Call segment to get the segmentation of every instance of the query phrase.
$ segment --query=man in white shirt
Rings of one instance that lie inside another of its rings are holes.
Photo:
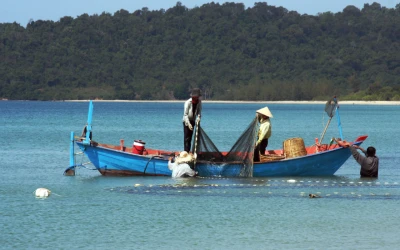
[[[194,88],[191,93],[191,98],[187,100],[184,104],[183,124],[184,130],[184,151],[189,152],[191,148],[191,144],[194,125],[195,127],[196,120],[200,121],[201,114],[202,108],[202,103],[200,98],[201,96],[201,90],[198,88]]]
[[[191,168],[189,164],[193,163],[194,159],[193,155],[185,151],[182,151],[178,157],[176,157],[175,162],[172,163],[172,157],[170,157],[168,163],[168,167],[172,172],[172,178],[187,177],[194,177],[197,173]]]

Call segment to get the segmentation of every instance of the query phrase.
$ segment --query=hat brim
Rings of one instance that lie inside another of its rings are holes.
[[[178,164],[183,163],[185,163],[193,161],[195,159],[190,155],[186,157],[177,157],[176,161]]]
[[[268,107],[267,107],[260,109],[256,111],[258,113],[272,118],[273,116],[271,112]]]
[[[190,95],[192,97],[199,97],[203,94],[201,94],[201,90],[197,88],[196,88],[194,89],[193,89]]]

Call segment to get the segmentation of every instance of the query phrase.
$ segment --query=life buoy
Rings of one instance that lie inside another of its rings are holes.
[[[49,189],[45,188],[38,188],[37,190],[36,188],[35,195],[37,197],[38,197],[42,198],[50,196],[51,192]]]

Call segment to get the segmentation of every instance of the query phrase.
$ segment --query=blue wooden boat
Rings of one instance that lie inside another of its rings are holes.
[[[254,162],[253,169],[253,177],[267,177],[298,176],[329,176],[334,175],[337,171],[347,160],[351,155],[350,149],[341,147],[336,144],[330,145],[324,144],[319,146],[315,145],[306,147],[307,155],[286,159],[279,158],[282,156],[282,150],[269,150],[266,155],[267,161]],[[216,176],[231,177],[238,176],[241,170],[242,164],[238,162],[234,167],[232,162],[228,165],[224,166],[220,164],[213,166],[208,163],[196,162],[196,170],[199,174],[199,176]],[[357,137],[351,144],[360,145],[367,137],[366,135]]]
[[[75,168],[83,165],[75,163],[75,143],[102,175],[122,175],[127,176],[131,175],[154,176],[171,176],[171,172],[168,168],[168,158],[179,154],[179,152],[146,148],[141,152],[138,153],[133,147],[125,147],[122,142],[118,145],[104,144],[91,140],[91,125],[93,109],[93,105],[90,101],[88,120],[83,136],[75,137],[73,132],[71,132],[70,161],[70,166],[64,173],[74,172]],[[334,175],[339,168],[344,164],[351,155],[350,149],[341,147],[336,144],[317,144],[305,147],[306,155],[290,158],[284,158],[283,149],[266,151],[266,155],[262,161],[253,163],[253,177],[286,176],[329,176]],[[238,175],[243,164],[231,162],[226,164],[219,163],[214,165],[209,162],[204,162],[198,161],[196,164],[196,170],[201,177],[219,176],[220,177],[233,177]],[[363,135],[349,143],[359,145],[369,136]]]

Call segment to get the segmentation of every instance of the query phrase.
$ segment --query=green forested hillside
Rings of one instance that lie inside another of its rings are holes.
[[[91,16],[84,14],[76,18],[64,17],[56,22],[50,21],[32,20],[24,27],[16,23],[0,23],[0,99],[52,100],[97,98],[104,99],[155,100],[187,99],[191,87],[201,87],[204,99],[225,100],[317,100],[335,94],[347,99],[380,100],[400,100],[400,3],[393,9],[385,8],[378,4],[365,4],[362,10],[349,5],[340,13],[322,13],[316,16],[302,15],[284,8],[260,3],[246,9],[243,4],[230,3],[220,4],[212,2],[189,10],[179,2],[167,10],[150,11],[146,8],[132,12],[121,10],[113,14],[105,13]]]

